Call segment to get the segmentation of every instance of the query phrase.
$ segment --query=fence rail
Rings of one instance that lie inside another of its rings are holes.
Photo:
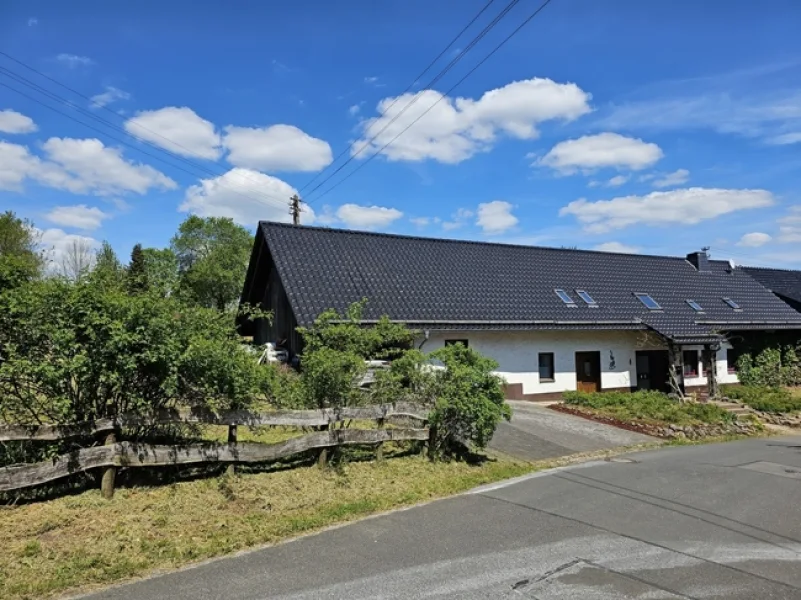
[[[310,450],[348,445],[367,444],[395,441],[429,440],[429,429],[382,429],[378,430],[340,429],[312,433],[275,444],[247,443],[225,444],[159,445],[122,442],[111,445],[82,449],[39,463],[10,466],[0,469],[0,492],[14,491],[51,482],[55,480],[92,469],[107,467],[150,467],[184,465],[204,463],[253,463],[274,461]]]
[[[428,410],[423,406],[410,403],[396,403],[359,407],[346,407],[334,409],[310,410],[284,410],[259,413],[243,410],[235,411],[215,412],[205,408],[177,409],[165,409],[147,417],[130,414],[122,415],[114,419],[104,419],[91,422],[62,425],[0,425],[0,442],[17,441],[53,441],[114,431],[121,428],[174,423],[196,424],[237,425],[256,427],[269,426],[323,427],[349,420],[384,420],[403,416],[426,422]]]
[[[396,403],[359,407],[298,411],[277,411],[262,413],[243,411],[214,412],[207,409],[164,410],[150,417],[127,415],[85,423],[62,425],[0,425],[0,441],[52,441],[97,434],[106,434],[106,445],[79,449],[46,461],[33,464],[21,464],[0,468],[0,492],[10,492],[48,483],[74,474],[96,469],[103,469],[102,488],[105,497],[113,496],[115,475],[118,468],[152,467],[198,464],[227,464],[270,462],[316,449],[320,449],[320,462],[325,463],[328,448],[360,444],[378,445],[377,458],[382,458],[381,443],[396,441],[429,441],[430,428],[399,427],[387,429],[383,426],[394,419],[418,421],[425,426],[428,410],[424,406],[407,403]],[[183,423],[229,425],[229,443],[197,443],[181,445],[163,445],[117,441],[114,434],[124,428],[169,423]],[[272,444],[236,441],[237,426],[259,427],[272,426],[316,427],[324,429]],[[336,428],[331,426],[348,420],[370,420],[378,422],[378,429]]]

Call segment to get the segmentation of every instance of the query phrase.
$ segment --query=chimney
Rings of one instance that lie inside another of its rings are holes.
[[[707,273],[711,271],[709,263],[709,258],[707,252],[708,248],[703,248],[701,251],[688,254],[686,258],[696,269],[698,272]]]

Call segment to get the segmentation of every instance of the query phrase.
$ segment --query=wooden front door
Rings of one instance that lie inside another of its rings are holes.
[[[577,390],[581,392],[594,392],[601,391],[601,363],[600,352],[577,352],[575,356],[576,366],[577,386]]]

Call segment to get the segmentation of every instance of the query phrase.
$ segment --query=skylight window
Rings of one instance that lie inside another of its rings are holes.
[[[581,290],[577,289],[576,292],[579,297],[590,307],[598,307],[597,302],[592,298],[588,292]]]
[[[741,310],[741,309],[740,305],[730,298],[726,297],[725,297],[721,299],[733,309],[736,310]]]
[[[686,302],[691,308],[697,312],[701,313],[705,311],[704,310],[702,306],[694,300],[688,299]]]
[[[644,293],[635,293],[634,295],[641,301],[644,306],[650,310],[661,310],[661,306],[649,295]]]
[[[554,290],[557,295],[567,306],[571,307],[575,307],[577,306],[575,302],[570,295],[569,295],[562,289],[556,289]]]

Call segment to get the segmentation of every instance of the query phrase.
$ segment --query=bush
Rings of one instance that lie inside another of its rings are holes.
[[[759,411],[774,413],[784,413],[796,411],[801,411],[801,395],[794,395],[789,391],[783,388],[774,388],[743,385],[739,386],[724,386],[723,391],[724,395],[731,399],[739,401]]]
[[[26,285],[3,293],[0,298],[0,419],[9,421],[65,423],[92,420],[129,412],[147,415],[160,408],[189,403],[207,405],[213,408],[245,408],[265,389],[265,373],[256,367],[253,357],[244,350],[235,331],[232,317],[214,310],[186,306],[174,300],[147,293],[131,297],[121,290],[94,285],[88,281],[73,283],[52,279]]]
[[[510,420],[511,410],[505,399],[501,379],[491,372],[498,367],[496,362],[458,343],[433,352],[430,357],[443,363],[446,368],[442,370],[428,371],[437,396],[434,407],[429,417],[431,425],[435,430],[432,451],[435,455],[448,455],[462,451],[464,443],[471,443],[480,448],[486,447],[492,437],[499,422],[503,419]]]
[[[789,345],[782,348],[778,347],[770,347],[764,349],[754,356],[747,353],[742,355],[737,362],[737,371],[739,382],[747,386],[762,388],[777,388],[783,386],[801,386],[801,364],[795,347]]]
[[[364,359],[393,359],[402,356],[404,352],[412,348],[415,332],[401,323],[393,323],[387,316],[383,316],[373,327],[365,327],[361,323],[365,300],[351,304],[344,316],[332,309],[321,313],[310,328],[297,328],[304,340],[304,357],[322,348],[327,348],[338,351],[354,353]]]
[[[594,393],[574,392],[565,392],[564,397],[564,404],[587,407],[623,420],[635,420],[654,421],[679,425],[686,425],[700,423],[719,423],[733,420],[733,415],[714,404],[680,403],[660,392],[652,391],[638,391],[633,393],[621,392],[598,392]]]

